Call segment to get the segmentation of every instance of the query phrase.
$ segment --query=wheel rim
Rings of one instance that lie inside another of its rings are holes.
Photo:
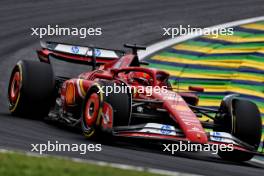
[[[99,95],[97,93],[93,93],[89,98],[86,103],[85,110],[85,120],[88,127],[92,127],[95,123],[99,112],[100,103],[99,105]]]
[[[15,104],[16,103],[19,96],[20,90],[20,83],[21,85],[20,78],[20,72],[18,71],[16,71],[13,76],[13,78],[12,78],[9,92],[9,96],[10,102],[11,104]]]

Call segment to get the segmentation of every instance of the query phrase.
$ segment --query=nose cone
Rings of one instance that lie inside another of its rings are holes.
[[[201,131],[188,131],[187,129],[186,134],[186,136],[191,142],[204,144],[208,142],[208,138],[205,132],[203,131],[205,130]]]
[[[186,137],[186,138],[190,140],[190,142],[198,143],[202,143],[203,144],[208,142],[208,138],[200,122],[195,114],[181,96],[175,92],[170,92],[166,93],[162,94],[154,94],[155,97],[163,101],[163,107],[171,114],[171,118],[176,122],[178,123],[180,127],[183,131]],[[170,97],[174,97],[173,99]]]

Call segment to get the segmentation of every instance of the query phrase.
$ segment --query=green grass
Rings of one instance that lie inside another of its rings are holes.
[[[27,156],[22,154],[16,153],[0,153],[0,175],[3,176],[106,176],[110,175],[117,176],[148,176],[155,175],[150,173],[144,172],[125,170],[118,169],[110,167],[93,165],[93,164],[74,162],[70,160],[52,157],[41,157]]]

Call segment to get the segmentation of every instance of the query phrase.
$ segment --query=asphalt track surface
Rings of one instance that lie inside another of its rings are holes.
[[[39,38],[35,36],[31,36],[31,27],[38,27],[57,24],[67,27],[102,27],[104,35],[95,37],[87,37],[85,40],[75,36],[65,36],[45,38],[57,41],[85,44],[93,44],[99,46],[115,48],[122,48],[122,44],[126,42],[144,44],[148,45],[164,39],[163,35],[162,27],[183,25],[187,26],[189,24],[193,27],[205,27],[223,23],[235,20],[263,15],[264,8],[264,4],[263,0],[242,0],[238,1],[224,0],[219,1],[203,0],[186,0],[182,1],[170,0],[113,0],[109,1],[99,0],[87,1],[89,0],[54,0],[46,1],[24,0],[1,0],[0,5],[0,95],[0,148],[15,149],[29,151],[31,148],[31,143],[45,143],[49,140],[53,142],[58,141],[61,143],[94,143],[94,141],[88,141],[79,133],[60,126],[51,124],[40,120],[25,119],[17,117],[13,117],[9,115],[6,96],[8,79],[13,66],[19,59],[36,59],[35,49],[39,47]],[[239,164],[223,161],[216,156],[203,153],[179,153],[174,156],[168,155],[148,147],[139,147],[132,142],[130,143],[117,141],[112,144],[104,144],[101,152],[92,152],[85,155],[81,155],[73,152],[65,153],[54,153],[56,154],[88,159],[135,165],[140,166],[183,172],[207,175],[264,175],[264,167],[251,162]]]

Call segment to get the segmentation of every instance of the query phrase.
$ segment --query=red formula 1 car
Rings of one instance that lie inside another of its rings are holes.
[[[131,48],[133,52],[125,54],[123,51],[50,42],[41,42],[42,49],[37,51],[40,61],[31,61],[25,60],[19,61],[12,71],[8,92],[10,112],[15,115],[38,117],[47,117],[54,120],[61,121],[73,126],[81,126],[85,136],[92,137],[99,133],[109,133],[114,136],[131,137],[172,141],[179,141],[198,144],[233,144],[234,151],[219,151],[218,155],[224,159],[242,161],[250,160],[255,154],[260,154],[256,151],[260,143],[262,124],[259,110],[255,104],[250,101],[241,99],[236,95],[226,96],[222,101],[221,106],[217,109],[206,108],[197,106],[199,98],[192,91],[203,91],[202,88],[189,86],[191,91],[183,93],[174,92],[168,80],[170,75],[164,71],[142,67],[145,63],[138,60],[137,49],[146,49],[142,46],[126,44],[125,47]],[[90,65],[94,69],[85,72],[75,77],[55,76],[52,64],[53,60],[57,60],[83,65]],[[198,119],[202,116],[208,116],[213,121],[203,122]],[[213,129],[206,133],[205,129]]]

